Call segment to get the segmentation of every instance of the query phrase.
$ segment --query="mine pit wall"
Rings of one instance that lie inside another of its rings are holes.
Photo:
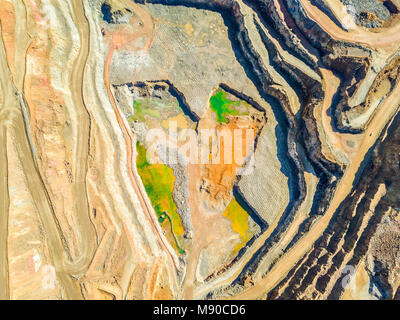
[[[259,10],[260,14],[267,23],[274,27],[278,33],[279,37],[285,39],[285,44],[294,55],[300,58],[314,68],[318,74],[321,75],[319,68],[323,64],[335,71],[342,81],[339,88],[339,96],[333,105],[333,119],[336,128],[345,133],[358,133],[359,131],[346,127],[343,123],[341,114],[345,110],[351,95],[347,94],[354,75],[354,70],[359,70],[355,76],[355,80],[362,80],[370,65],[371,51],[367,48],[351,43],[334,40],[312,20],[306,15],[300,4],[297,0],[288,1],[286,6],[281,0],[277,0],[280,5],[280,10],[285,13],[285,18],[291,25],[292,31],[283,25],[282,19],[277,13],[277,9],[273,0],[256,0],[250,2]],[[346,48],[353,48],[359,52],[358,55],[365,56],[362,58],[349,54]],[[352,87],[353,93],[357,88],[359,81]],[[308,92],[316,92],[311,90],[312,86],[308,86]],[[346,64],[341,63],[341,59],[346,59]],[[311,54],[318,59],[313,61]],[[307,47],[308,51],[299,49]],[[342,65],[348,66],[344,71]],[[308,83],[303,78],[301,82]],[[321,99],[315,95],[314,98]],[[351,72],[346,72],[346,70],[351,70]],[[307,92],[304,96],[308,96]]]
[[[304,36],[319,52],[321,58],[321,62],[331,69],[337,72],[341,82],[339,89],[340,95],[340,99],[337,105],[334,109],[334,124],[342,133],[359,133],[360,131],[351,128],[345,125],[342,120],[341,113],[348,108],[348,100],[357,88],[370,66],[372,61],[372,52],[370,48],[361,45],[333,39],[316,23],[308,17],[299,1],[297,0],[288,0],[287,5],[288,9],[297,25]],[[356,80],[356,85],[348,92],[350,86],[353,78]],[[344,59],[346,63],[342,63]]]
[[[300,133],[303,137],[301,140],[305,142],[305,148],[308,152],[310,158],[314,165],[313,166],[321,180],[318,186],[317,193],[312,211],[314,213],[321,214],[325,209],[336,187],[336,179],[340,178],[343,173],[342,169],[337,164],[333,164],[326,160],[322,154],[320,142],[315,120],[313,114],[314,107],[322,101],[324,93],[319,83],[308,85],[306,96],[311,92],[315,94],[307,99],[312,101],[305,102],[302,117],[301,115]],[[368,56],[370,51],[354,44],[334,41],[316,24],[312,21],[304,14],[303,10],[299,9],[300,4],[296,1],[289,1],[288,5],[292,5],[291,10],[293,18],[308,39],[313,45],[319,49],[324,58],[324,62],[329,66],[342,74],[341,90],[343,93],[351,82],[354,72],[346,72],[338,69],[339,64],[335,57],[337,51],[344,51],[345,46],[354,47],[363,52]],[[357,80],[361,80],[369,66],[370,61],[368,57],[362,58],[363,63],[359,65],[357,57],[347,57],[349,67],[348,70],[354,71],[355,64],[363,71],[358,72]],[[274,13],[272,0],[269,4],[269,15],[265,15],[266,1],[262,1],[264,5],[259,5],[266,20],[273,21]],[[302,82],[307,84],[307,82],[301,74]],[[324,45],[319,44],[322,37]],[[342,98],[343,103],[347,102],[347,99]],[[336,116],[333,122],[338,123]],[[336,52],[333,56],[328,52]],[[322,205],[315,205],[320,202]],[[316,34],[314,37],[308,36]],[[330,49],[327,52],[325,48]],[[281,10],[283,5],[281,2]],[[339,110],[336,114],[340,114]]]
[[[333,165],[328,161],[324,159],[320,150],[319,140],[314,118],[313,128],[309,124],[307,132],[303,131],[303,141],[310,141],[310,137],[315,144],[310,143],[305,145],[305,149],[308,151],[311,161],[317,164],[316,171],[321,174],[319,175],[326,174],[325,178],[323,177],[318,187],[319,191],[316,196],[314,203],[318,203],[319,208],[315,209],[316,212],[323,212],[327,206],[336,186],[335,182],[331,180],[333,174],[328,171],[321,163],[321,158],[332,172],[340,177],[342,173],[337,165]],[[274,243],[278,241],[280,235],[293,220],[293,215],[288,213],[288,217],[283,217],[278,226],[278,230],[274,231],[273,235],[266,241],[266,245],[255,254],[251,262],[243,269],[243,273],[238,278],[238,283],[243,283],[244,279],[250,274],[254,273],[263,256],[267,253]],[[293,129],[292,132],[289,128],[288,139],[288,145],[293,147],[289,149],[289,154],[291,154],[292,158],[297,158],[297,154],[294,153],[296,149],[290,142],[291,138],[294,143],[294,132],[297,128],[293,117],[287,116],[291,114],[286,106],[286,113],[287,119]],[[274,96],[278,96],[281,103],[285,107],[285,100],[288,106],[286,98],[280,91],[272,89],[266,91]],[[300,197],[293,207],[292,212],[296,212],[304,197],[305,189],[300,188]],[[313,106],[309,104],[308,108],[311,109]],[[298,172],[303,172],[302,169]],[[323,199],[318,198],[323,196]],[[251,57],[249,54],[247,58]],[[317,148],[314,147],[316,143]],[[251,48],[248,44],[247,46]]]
[[[301,118],[301,130],[303,137],[302,141],[303,141],[312,161],[317,167],[317,173],[322,172],[330,177],[333,174],[341,174],[340,169],[337,165],[326,160],[321,151],[321,146],[318,134],[316,121],[313,115],[313,111],[316,106],[323,101],[324,95],[322,83],[313,79],[298,68],[297,68],[280,57],[278,52],[274,45],[269,41],[263,33],[260,27],[258,27],[259,31],[262,36],[264,43],[267,48],[269,53],[272,57],[273,65],[277,68],[290,79],[294,86],[300,88],[301,96],[304,97]]]
[[[328,16],[331,21],[332,21],[338,26],[347,31],[347,30],[337,18],[330,8],[327,2],[328,0],[310,0],[311,4],[315,6],[322,12]]]
[[[289,50],[289,52],[303,61],[307,64],[321,76],[316,60],[311,56],[313,55],[319,57],[317,50],[305,43],[304,44],[305,39],[300,33],[292,18],[287,11],[286,7],[282,1],[283,0],[277,0],[276,2],[280,4],[280,8],[285,19],[285,21],[281,19],[278,13],[278,9],[275,4],[274,0],[246,0],[245,2],[254,7],[259,14],[263,19],[267,23],[277,32],[278,40],[286,46]],[[292,29],[289,29],[289,24]],[[307,46],[307,49],[304,47]]]
[[[316,105],[322,101],[324,96],[321,84],[308,77],[300,71],[285,63],[281,67],[281,71],[298,84],[303,92],[307,92],[308,99],[305,103],[302,114],[300,124],[297,124],[295,117],[290,110],[289,103],[285,94],[279,90],[271,87],[273,80],[262,66],[259,57],[250,40],[238,5],[229,1],[218,1],[210,4],[206,1],[165,1],[156,0],[147,2],[174,5],[178,4],[182,5],[195,6],[205,9],[217,10],[223,14],[227,12],[233,13],[234,21],[231,21],[231,33],[235,37],[230,39],[237,46],[250,65],[250,69],[253,75],[253,80],[261,93],[266,97],[272,96],[278,99],[282,109],[279,113],[282,113],[285,119],[286,125],[281,122],[280,126],[285,125],[287,129],[288,152],[293,174],[296,178],[298,187],[292,187],[295,197],[290,209],[285,212],[272,236],[247,265],[239,278],[241,283],[247,275],[255,272],[262,258],[268,251],[274,243],[278,242],[281,235],[294,219],[294,215],[305,198],[306,188],[303,174],[304,170],[303,163],[297,152],[297,142],[304,146],[307,155],[321,180],[314,200],[313,212],[320,214],[325,210],[336,187],[336,178],[340,178],[342,172],[338,165],[329,162],[322,154],[316,123],[312,112]],[[332,39],[322,31],[317,35],[319,40],[323,37],[323,43],[332,45]],[[274,65],[281,65],[276,52],[271,44],[268,49],[272,54]],[[311,25],[311,20],[305,25],[315,30],[316,25]],[[299,56],[304,56],[304,52],[298,52]],[[303,235],[307,228],[297,235]],[[307,55],[309,64],[312,59]],[[316,39],[311,39],[313,43],[315,45]],[[316,46],[321,50],[323,50],[321,46]]]
[[[313,212],[320,213],[324,211],[333,191],[334,191],[336,184],[331,177],[340,178],[343,172],[339,166],[328,161],[323,155],[321,151],[321,146],[316,121],[313,114],[314,108],[323,101],[324,95],[323,89],[321,83],[313,79],[300,70],[285,62],[285,59],[280,59],[274,46],[266,38],[265,43],[275,65],[279,69],[295,82],[297,86],[301,87],[302,94],[305,98],[303,102],[304,107],[301,115],[300,126],[300,141],[304,141],[304,146],[316,172],[321,179],[317,189],[317,194],[314,201]],[[253,1],[258,4],[255,8],[261,8],[261,16],[266,18],[266,21],[275,21],[269,15],[275,12],[274,2],[270,0],[268,16],[265,12],[266,1]],[[319,206],[315,204],[323,203]],[[318,67],[317,72],[320,73]],[[276,15],[271,16],[276,18]]]
[[[338,113],[335,119],[337,119],[341,129],[350,132],[363,132],[368,125],[374,113],[381,105],[386,97],[391,94],[398,80],[400,72],[400,51],[398,51],[386,62],[386,66],[380,71],[374,69],[370,66],[368,66],[368,72],[365,68],[363,75],[354,77],[357,79],[362,79],[365,74],[372,71],[374,73],[374,77],[363,102],[357,106],[353,106],[350,110],[344,104],[345,99],[342,99],[336,109]],[[388,91],[381,97],[380,101],[371,113],[370,117],[358,128],[354,128],[348,119],[347,112],[352,112],[353,110],[362,114],[364,113],[368,113],[372,103],[376,90],[378,90],[383,81],[390,81],[390,87]],[[355,90],[355,85],[348,88],[346,91]],[[361,70],[357,70],[357,74],[359,74]],[[347,93],[343,92],[342,96]]]
[[[326,160],[322,154],[320,141],[317,130],[316,121],[313,115],[313,111],[316,106],[323,101],[324,95],[323,89],[321,83],[313,79],[300,70],[279,57],[276,48],[265,38],[265,44],[272,57],[275,67],[278,68],[299,87],[301,88],[301,93],[305,98],[303,101],[303,111],[301,117],[301,133],[303,137],[300,141],[305,141],[305,147],[312,161],[316,165],[317,173],[322,172],[328,176],[337,175],[341,176],[341,169],[336,165]],[[319,73],[319,68],[317,70]]]
[[[340,132],[345,133],[357,134],[362,132],[362,130],[355,129],[346,124],[344,120],[343,113],[349,109],[348,102],[350,98],[358,88],[360,81],[364,79],[370,67],[371,60],[369,58],[349,57],[341,57],[332,60],[327,56],[325,56],[324,62],[330,65],[330,67],[340,75],[341,82],[338,95],[332,109],[334,125]],[[354,80],[356,81],[354,85],[351,85]]]
[[[329,178],[335,177],[336,178],[340,178],[342,174],[342,170],[335,165],[328,162],[324,164],[332,171],[327,173],[324,180],[323,176],[319,186],[319,191],[315,198],[315,199],[319,199],[320,205],[315,206],[315,201],[312,212],[319,213],[323,213],[329,203],[335,189],[337,181],[333,181]],[[350,47],[354,47],[358,50],[365,52],[365,57],[361,58],[361,64],[357,57],[348,56],[348,70],[360,70],[356,74],[356,81],[362,79],[370,65],[370,51],[360,46],[356,46],[352,44],[346,44],[338,42],[338,47],[343,48],[348,45]],[[348,74],[346,70],[337,70],[342,72],[341,78],[342,80],[340,91],[346,90],[351,81],[354,72]],[[338,61],[328,56],[326,52],[324,62],[333,69],[335,70],[336,65],[339,65]],[[304,223],[304,229],[299,232],[298,237],[299,237],[306,232],[316,217],[313,217]],[[304,107],[304,112],[305,114],[309,113],[312,107],[311,105]],[[254,257],[262,256],[267,251],[265,248],[265,252],[258,252]],[[317,272],[318,267],[314,266],[310,274]],[[314,119],[309,115],[302,117],[304,119]],[[309,135],[305,134],[303,140],[308,141]],[[320,170],[326,174],[324,166],[320,166]],[[313,159],[323,159],[323,157],[317,156]],[[311,132],[316,132],[315,128],[308,131]],[[380,206],[378,206],[376,210],[380,211]],[[319,140],[318,135],[314,139]],[[312,149],[312,143],[310,147],[306,149]],[[325,255],[321,261],[327,258]],[[340,255],[335,258],[340,259]],[[355,132],[350,130],[346,132]],[[303,120],[307,122],[311,120]],[[325,186],[329,184],[329,188]],[[324,280],[320,280],[321,284]],[[308,276],[309,279],[312,276]]]
[[[241,54],[246,58],[246,68],[251,71],[252,79],[262,96],[266,99],[273,97],[277,98],[282,108],[281,110],[276,110],[273,112],[281,114],[285,122],[279,124],[286,128],[283,132],[287,131],[288,157],[288,162],[292,169],[293,176],[296,180],[293,184],[292,190],[295,199],[286,211],[283,218],[284,224],[280,224],[279,232],[273,232],[277,241],[286,228],[294,218],[294,216],[306,196],[306,187],[303,174],[304,170],[302,162],[297,153],[297,143],[296,138],[298,129],[295,118],[290,109],[289,101],[284,93],[279,90],[272,88],[273,80],[262,66],[261,61],[250,40],[245,27],[243,17],[241,14],[238,4],[230,1],[217,1],[211,3],[205,0],[199,1],[170,1],[150,0],[149,3],[159,3],[169,5],[184,5],[193,6],[209,10],[215,10],[222,14],[226,22],[229,23],[231,39],[234,46],[239,49]],[[268,251],[269,245],[259,251],[243,271],[242,273],[247,274],[246,270],[251,266],[250,270],[255,271],[262,256]]]
[[[373,148],[373,155],[366,168],[360,168],[364,173],[358,183],[354,185],[353,190],[337,210],[329,225],[302,262],[292,269],[281,283],[268,294],[268,298],[281,299],[339,299],[344,291],[342,281],[346,274],[341,272],[346,264],[357,267],[368,251],[371,240],[379,224],[390,208],[398,208],[400,203],[399,197],[391,198],[387,196],[391,189],[395,190],[400,182],[399,154],[400,150],[400,115],[398,114],[392,124],[383,131],[377,143]],[[371,203],[381,184],[386,185],[387,193],[380,200],[373,213],[369,214]],[[391,288],[383,275],[381,281],[385,298],[392,298],[397,288]]]

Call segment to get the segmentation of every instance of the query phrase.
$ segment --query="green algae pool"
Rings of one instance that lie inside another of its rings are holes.
[[[184,233],[184,229],[179,215],[177,212],[177,208],[172,196],[175,180],[172,169],[163,164],[150,164],[146,158],[146,148],[137,141],[137,166],[138,172],[141,178],[148,196],[157,215],[160,224],[166,232],[169,232],[179,253],[183,254],[184,252],[180,244]]]
[[[220,88],[210,99],[210,104],[211,110],[215,113],[217,117],[217,121],[220,123],[229,123],[228,115],[247,115],[247,112],[239,112],[239,108],[243,102],[239,101],[234,101],[229,99],[226,92]]]

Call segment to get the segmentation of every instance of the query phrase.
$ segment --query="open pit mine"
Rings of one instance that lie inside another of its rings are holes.
[[[400,0],[0,0],[0,299],[207,299],[288,299],[311,300],[338,299],[400,299]]]

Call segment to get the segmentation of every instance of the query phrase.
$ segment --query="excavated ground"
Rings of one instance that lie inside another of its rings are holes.
[[[400,0],[99,0],[0,0],[0,253],[0,299],[400,299],[399,143],[400,69]],[[190,133],[194,147],[204,148],[203,162],[189,161],[184,149],[186,140],[175,139],[174,131]],[[155,146],[148,136],[156,131],[165,138]],[[244,161],[229,161],[235,150]],[[156,164],[145,157],[152,150]],[[174,162],[168,156],[179,150]],[[211,134],[206,140],[200,140],[204,132]]]

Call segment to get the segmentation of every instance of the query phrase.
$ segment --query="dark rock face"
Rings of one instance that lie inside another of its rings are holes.
[[[111,11],[111,6],[109,4],[105,3],[103,3],[101,7],[102,15],[103,13],[103,18],[106,22],[111,23],[112,23],[113,19]]]
[[[105,21],[110,24],[119,24],[128,23],[130,17],[132,13],[129,9],[125,9],[125,11],[118,10],[112,11],[112,9],[110,5],[106,2],[104,2],[101,6],[101,11],[104,22]]]
[[[271,87],[273,81],[261,64],[248,35],[237,3],[230,1],[218,1],[190,0],[184,1],[164,0],[151,0],[147,2],[171,5],[179,4],[220,11],[228,22],[233,36],[231,40],[240,52],[246,62],[245,66],[254,76],[254,83],[265,96],[272,96],[280,102],[281,108],[278,112],[282,113],[284,121],[280,125],[286,127],[287,135],[288,154],[292,166],[292,170],[297,179],[296,186],[292,187],[296,195],[294,203],[279,225],[278,229],[274,234],[274,238],[269,240],[258,255],[262,257],[271,245],[278,240],[281,233],[291,222],[294,214],[305,197],[304,170],[303,161],[298,157],[296,145],[302,145],[308,158],[320,179],[313,209],[313,213],[320,213],[324,211],[336,186],[335,179],[342,175],[341,168],[336,164],[330,163],[322,154],[319,136],[313,113],[314,108],[323,100],[324,94],[321,84],[312,79],[301,71],[279,58],[276,49],[268,40],[264,41],[274,64],[290,82],[298,86],[302,92],[303,104],[301,115],[298,119],[291,113],[287,97],[281,92]],[[313,46],[320,51],[310,50],[318,56],[325,56],[321,62],[326,63],[329,67],[343,65],[343,61],[337,60],[336,55],[346,45],[335,41],[306,15],[303,8],[297,0],[291,0],[284,3],[280,1],[281,9],[286,12],[294,30],[297,30],[297,35],[304,47],[310,48]],[[288,45],[288,50],[311,65],[315,66],[307,51],[301,49],[293,43],[293,32],[283,25],[272,0],[250,0],[246,2],[258,9],[265,25]],[[346,89],[346,83],[351,83],[351,79],[354,75],[354,64],[358,63],[357,59],[348,56],[346,63],[347,69],[339,70],[342,74],[344,79],[342,86]],[[249,269],[255,269],[259,259],[253,259],[254,266]]]
[[[387,0],[383,2],[383,5],[388,9],[391,14],[397,14],[399,13],[399,9],[391,0]]]
[[[341,78],[340,86],[333,105],[335,130],[352,134],[362,132],[346,125],[343,114],[349,110],[349,101],[372,66],[372,50],[366,46],[335,40],[314,21],[309,18],[298,0],[278,1],[280,8],[275,7],[277,2],[270,0],[246,0],[245,3],[253,8],[259,19],[255,24],[269,56],[271,64],[288,83],[299,92],[301,106],[298,114],[293,114],[287,94],[276,86],[272,76],[263,65],[262,60],[252,42],[238,2],[226,0],[213,1],[199,0],[151,0],[147,2],[171,5],[185,5],[220,12],[228,26],[230,38],[238,57],[263,97],[277,101],[279,106],[274,112],[285,135],[287,147],[287,159],[293,175],[291,187],[293,199],[280,219],[277,227],[247,263],[233,283],[237,287],[244,286],[257,271],[266,255],[280,240],[294,219],[297,211],[306,197],[306,185],[304,176],[306,164],[310,164],[319,181],[311,210],[306,220],[301,224],[292,240],[283,250],[282,255],[308,232],[318,216],[323,215],[328,207],[345,168],[328,160],[322,152],[321,140],[314,111],[325,99],[324,89],[321,83],[281,57],[277,46],[269,40],[262,27],[266,28],[290,54],[298,58],[321,75],[319,68],[328,68]],[[301,259],[276,288],[269,293],[269,298],[290,299],[340,298],[344,290],[342,284],[343,276],[342,271],[345,265],[357,266],[366,255],[378,226],[389,208],[399,208],[398,191],[400,187],[399,163],[400,145],[400,120],[396,119],[387,130],[387,139],[383,133],[375,146],[369,151],[358,173],[351,192],[337,210],[329,224],[308,254]],[[371,274],[384,298],[393,297],[397,288],[391,287],[388,263],[375,256]],[[368,4],[345,0],[345,4],[353,5],[362,24],[364,5],[368,5],[374,14],[381,20],[389,19],[389,7],[395,10],[389,3],[384,5],[374,0],[369,0]],[[373,216],[369,211],[375,195],[383,183],[388,193],[377,204]],[[283,12],[285,20],[281,19],[278,11]],[[323,6],[323,1],[316,1],[316,5]]]
[[[399,162],[400,144],[400,118],[398,117],[387,130],[388,137],[383,133],[375,147],[371,150],[368,162],[358,183],[354,186],[353,191],[340,206],[330,224],[323,234],[314,245],[313,249],[306,259],[287,276],[270,294],[269,298],[288,299],[310,299],[312,294],[320,296],[330,290],[328,286],[333,284],[329,299],[339,299],[344,290],[342,280],[345,275],[341,271],[346,265],[357,266],[370,250],[372,258],[371,273],[372,282],[376,284],[381,294],[380,298],[392,298],[397,288],[393,288],[389,278],[389,273],[392,272],[391,278],[398,278],[398,273],[393,266],[398,262],[398,255],[399,237],[398,230],[390,232],[383,230],[380,235],[374,236],[380,223],[390,208],[398,208],[400,196],[398,192],[400,172]],[[384,184],[387,189],[387,193],[379,202],[372,216],[368,216],[371,202],[381,184]],[[359,234],[364,219],[368,219],[367,227]],[[278,292],[281,287],[287,287],[279,296]],[[382,237],[390,238],[382,242]],[[315,282],[315,288],[311,285]],[[371,240],[373,245],[370,249]]]

